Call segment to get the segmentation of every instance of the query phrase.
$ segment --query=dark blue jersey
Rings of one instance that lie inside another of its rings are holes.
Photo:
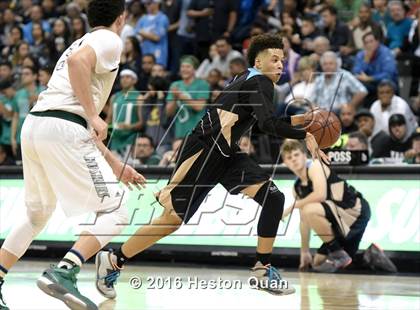
[[[225,156],[229,158],[232,153],[239,151],[238,141],[256,122],[261,131],[275,136],[296,139],[304,139],[306,135],[305,130],[293,128],[290,123],[290,117],[282,118],[275,117],[274,89],[274,83],[266,76],[254,68],[251,68],[235,78],[224,90],[209,109],[194,129],[192,134],[203,142],[209,147],[215,148]]]

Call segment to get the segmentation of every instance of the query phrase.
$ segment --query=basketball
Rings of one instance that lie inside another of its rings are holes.
[[[307,132],[313,134],[320,148],[322,149],[330,147],[338,140],[341,134],[341,124],[339,119],[334,112],[320,109],[316,109],[305,113],[305,120],[304,127]]]

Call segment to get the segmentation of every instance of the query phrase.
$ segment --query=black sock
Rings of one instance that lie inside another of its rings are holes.
[[[341,245],[340,244],[337,240],[338,239],[334,239],[329,242],[326,242],[325,244],[327,249],[329,253],[337,251],[342,249]]]
[[[263,254],[256,252],[256,262],[260,261],[263,265],[266,265],[271,263],[271,257],[272,253],[267,253]]]
[[[120,268],[122,268],[125,263],[130,259],[126,257],[122,251],[122,247],[121,247],[115,252],[114,253],[117,257],[117,266]]]

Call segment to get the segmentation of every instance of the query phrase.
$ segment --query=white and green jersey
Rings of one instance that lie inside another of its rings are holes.
[[[67,61],[68,57],[84,46],[89,45],[96,52],[96,65],[91,80],[91,89],[95,106],[98,114],[101,112],[108,98],[117,75],[121,55],[123,46],[121,39],[116,33],[106,29],[98,29],[98,30],[88,33],[81,38],[75,41],[63,54],[58,61],[55,68],[46,90],[41,93],[35,106],[31,111],[62,110],[74,113],[86,118],[85,112],[75,95],[70,83]]]

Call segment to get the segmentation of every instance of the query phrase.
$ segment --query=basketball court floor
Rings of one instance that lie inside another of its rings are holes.
[[[99,305],[99,309],[184,309],[327,309],[400,309],[404,310],[420,309],[420,277],[334,274],[324,274],[289,272],[282,272],[282,276],[297,289],[295,294],[284,296],[274,296],[268,293],[250,288],[248,282],[249,272],[244,268],[220,268],[196,265],[187,267],[183,265],[167,264],[153,265],[149,263],[127,266],[119,280],[117,287],[118,296],[116,300],[105,300],[96,290],[94,283],[95,270],[93,264],[85,265],[79,277],[78,286],[81,291]],[[52,261],[21,261],[10,271],[3,288],[3,296],[11,309],[67,309],[64,304],[42,293],[36,285],[36,279]],[[143,285],[138,288],[140,279]]]

